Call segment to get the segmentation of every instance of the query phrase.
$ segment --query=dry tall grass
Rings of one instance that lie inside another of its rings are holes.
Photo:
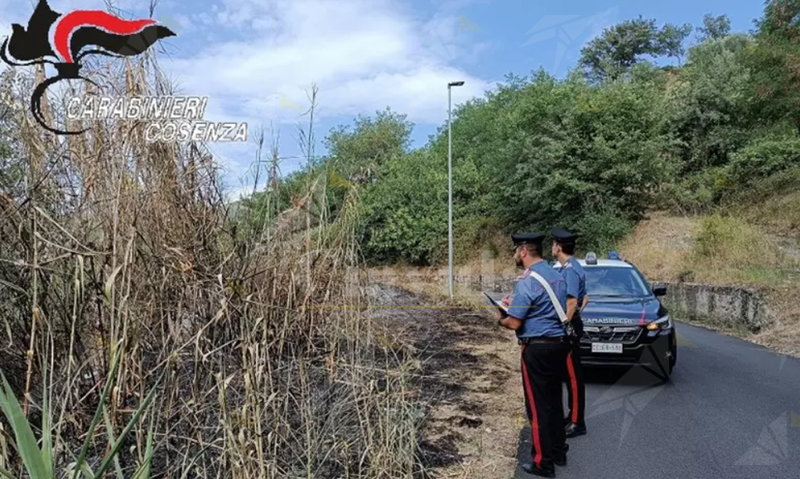
[[[625,259],[632,262],[652,280],[667,281],[678,281],[686,270],[688,259],[692,251],[695,233],[698,227],[699,219],[692,217],[676,217],[661,213],[653,213],[650,218],[639,223],[632,233],[621,242],[618,246],[619,251]]]
[[[651,279],[663,281],[690,281],[714,284],[732,284],[773,287],[793,279],[788,275],[797,265],[797,261],[789,256],[766,230],[737,216],[721,215],[686,217],[675,217],[655,212],[650,219],[641,222],[630,236],[621,243],[619,248],[624,257],[636,265]]]
[[[57,464],[61,468],[71,461],[93,412],[115,347],[125,347],[108,408],[108,428],[94,439],[89,461],[101,462],[110,439],[116,435],[162,372],[168,371],[159,389],[155,412],[142,417],[116,465],[117,476],[134,471],[143,459],[148,428],[155,430],[154,477],[284,478],[356,477],[383,478],[411,477],[419,469],[415,454],[418,414],[407,396],[410,375],[401,362],[376,346],[372,325],[363,311],[342,306],[365,304],[364,281],[354,239],[356,193],[349,196],[342,215],[299,233],[269,226],[258,232],[244,231],[227,214],[213,156],[203,145],[146,144],[143,126],[103,120],[69,127],[91,126],[91,132],[63,140],[43,132],[23,110],[3,117],[15,155],[6,163],[0,199],[0,312],[7,335],[0,353],[0,367],[21,397],[32,424],[41,424],[43,388],[52,396]],[[132,61],[94,64],[85,72],[101,85],[106,95],[166,95],[173,92],[151,55]],[[8,426],[0,432],[0,466],[23,474]],[[64,110],[50,104],[44,111],[56,122]],[[45,364],[54,372],[52,382],[42,380]],[[30,89],[30,77],[20,91],[23,99]],[[325,187],[323,179],[314,185],[317,193]],[[305,216],[299,209],[283,216]]]

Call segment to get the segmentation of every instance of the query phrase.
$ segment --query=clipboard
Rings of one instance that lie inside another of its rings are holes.
[[[489,304],[499,309],[504,316],[508,316],[508,307],[504,306],[500,301],[496,300],[491,296],[488,293],[484,292],[484,296],[485,296]]]

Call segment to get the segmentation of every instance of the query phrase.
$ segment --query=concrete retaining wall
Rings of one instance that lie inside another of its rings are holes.
[[[757,332],[772,322],[773,318],[766,303],[763,293],[757,289],[727,286],[718,286],[690,283],[653,283],[667,286],[669,292],[665,298],[665,304],[691,320],[711,321],[732,328],[744,328],[753,332]]]

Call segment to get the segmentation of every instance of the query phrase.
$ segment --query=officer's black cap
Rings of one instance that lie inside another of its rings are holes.
[[[520,233],[512,235],[512,239],[514,243],[515,248],[522,245],[527,244],[536,245],[541,246],[544,238],[544,235],[540,233]]]
[[[555,241],[562,244],[573,244],[577,241],[578,235],[565,230],[561,228],[557,228],[552,230],[552,235]]]

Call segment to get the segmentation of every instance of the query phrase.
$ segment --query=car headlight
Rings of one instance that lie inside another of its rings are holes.
[[[662,330],[668,330],[672,328],[673,324],[670,316],[668,315],[662,317],[655,321],[648,324],[647,329],[651,331]]]

